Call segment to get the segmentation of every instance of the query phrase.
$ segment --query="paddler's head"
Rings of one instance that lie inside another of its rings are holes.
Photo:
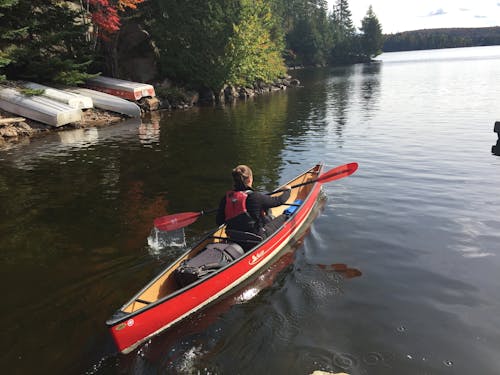
[[[253,182],[253,175],[252,171],[249,166],[243,165],[239,165],[233,169],[232,173],[234,184],[235,190],[245,190],[251,187]]]

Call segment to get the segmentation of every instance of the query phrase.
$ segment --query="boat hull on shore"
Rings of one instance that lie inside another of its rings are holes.
[[[285,247],[301,232],[312,213],[320,195],[321,183],[313,182],[321,173],[322,165],[318,164],[286,184],[289,185],[307,183],[297,189],[293,189],[290,198],[286,203],[301,202],[283,224],[270,236],[249,250],[244,255],[217,271],[183,288],[178,287],[173,276],[175,270],[182,262],[195,256],[212,243],[229,243],[233,242],[222,226],[210,233],[191,249],[185,253],[163,271],[112,316],[106,323],[111,334],[119,350],[127,354],[143,342],[194,313],[204,308],[244,285],[269,267],[273,260],[277,258]],[[277,216],[283,213],[284,207],[272,208],[272,215]]]
[[[155,90],[152,85],[124,80],[110,77],[99,76],[97,77],[91,78],[86,81],[86,87],[95,90],[107,93],[127,100],[136,101],[144,97],[155,97]]]
[[[141,117],[141,111],[140,107],[136,104],[127,100],[102,92],[84,88],[68,88],[64,91],[72,92],[80,95],[89,97],[92,99],[94,107],[113,112],[120,113],[126,115],[130,117]]]
[[[24,87],[35,90],[42,90],[43,92],[41,95],[55,101],[63,103],[73,108],[82,109],[86,109],[93,108],[93,103],[91,97],[84,96],[69,92],[67,92],[54,88],[32,82],[25,82],[23,85]]]
[[[23,116],[30,119],[49,125],[56,127],[62,126],[71,123],[81,121],[83,112],[79,109],[73,108],[64,103],[58,102],[42,96],[27,96],[12,88],[0,88],[0,108],[11,113]]]

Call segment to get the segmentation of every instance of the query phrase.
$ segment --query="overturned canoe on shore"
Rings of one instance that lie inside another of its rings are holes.
[[[94,107],[126,115],[130,117],[141,117],[141,111],[140,107],[136,104],[127,100],[102,92],[84,88],[68,88],[64,90],[66,91],[89,97],[93,100]]]
[[[91,89],[103,92],[125,99],[135,101],[145,97],[155,97],[155,91],[153,86],[148,84],[140,83],[107,77],[99,76],[97,77],[91,78],[86,81],[85,86]]]
[[[86,109],[93,108],[93,103],[91,98],[87,96],[83,96],[75,93],[63,91],[58,89],[32,82],[26,82],[21,85],[27,88],[35,90],[43,90],[43,93],[41,95],[55,101],[63,103],[73,108],[82,109]]]
[[[82,110],[73,108],[64,103],[58,102],[42,96],[27,96],[12,88],[0,88],[0,108],[6,111],[52,126],[57,127],[71,123],[80,121],[82,117]]]

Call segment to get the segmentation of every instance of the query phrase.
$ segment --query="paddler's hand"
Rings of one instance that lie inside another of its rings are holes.
[[[285,185],[283,188],[283,190],[288,191],[286,190],[291,190],[292,189],[290,185]]]

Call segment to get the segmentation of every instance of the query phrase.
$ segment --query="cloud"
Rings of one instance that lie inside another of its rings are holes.
[[[487,18],[487,16],[481,15],[475,15],[474,18],[482,19]]]
[[[427,17],[430,17],[444,15],[448,13],[441,8],[438,9],[434,11],[430,11],[432,12],[428,13]]]
[[[471,10],[467,8],[459,8],[459,11],[463,12],[467,12]]]

